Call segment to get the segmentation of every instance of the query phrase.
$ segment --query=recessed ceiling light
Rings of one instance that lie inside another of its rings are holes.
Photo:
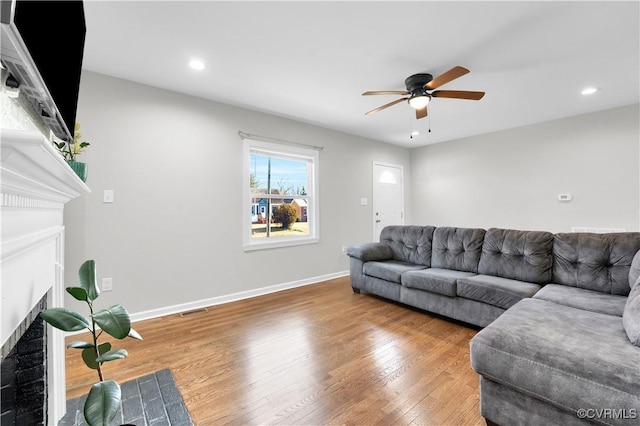
[[[193,60],[189,62],[189,66],[194,69],[197,70],[202,70],[205,68],[204,63],[198,60]]]
[[[582,95],[588,95],[596,93],[598,90],[597,88],[593,87],[588,87],[584,89],[581,92]]]

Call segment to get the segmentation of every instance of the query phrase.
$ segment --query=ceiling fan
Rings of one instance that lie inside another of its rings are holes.
[[[403,97],[381,106],[365,113],[365,115],[369,115],[387,108],[406,100],[416,111],[416,119],[425,118],[428,114],[427,106],[432,98],[451,98],[456,99],[479,100],[484,96],[485,92],[473,91],[441,90],[434,90],[441,86],[470,72],[467,68],[457,66],[434,78],[429,74],[416,74],[409,77],[405,80],[406,90],[402,91],[391,90],[389,91],[368,91],[363,93],[362,96],[377,95],[402,95]]]

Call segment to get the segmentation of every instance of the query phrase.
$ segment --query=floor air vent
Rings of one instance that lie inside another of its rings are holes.
[[[189,311],[181,312],[180,315],[182,317],[189,316],[195,314],[208,312],[208,309],[206,308],[199,308],[201,309],[197,309]]]

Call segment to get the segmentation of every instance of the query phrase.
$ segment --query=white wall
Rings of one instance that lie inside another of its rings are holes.
[[[89,170],[87,183],[93,194],[70,202],[65,212],[67,257],[65,278],[68,286],[77,283],[77,269],[84,260],[92,258],[97,261],[99,278],[113,277],[114,290],[101,296],[99,306],[121,303],[132,313],[136,313],[344,272],[348,269],[348,259],[340,254],[342,246],[372,240],[371,205],[359,206],[361,197],[371,198],[372,161],[376,160],[405,166],[405,176],[410,177],[409,150],[261,113],[238,108],[85,71],[82,77],[77,119],[84,137],[91,145],[79,159],[88,163]],[[242,186],[247,177],[242,175],[242,144],[238,135],[238,131],[325,147],[320,154],[320,243],[290,248],[244,252],[242,248]],[[105,188],[115,190],[115,204],[103,204],[102,199]],[[78,303],[67,298],[67,306]]]
[[[66,285],[75,285],[77,268],[85,259],[97,259],[99,278],[113,277],[114,291],[101,295],[100,307],[122,302],[132,313],[144,315],[166,307],[226,296],[341,273],[349,269],[346,257],[340,255],[341,246],[372,240],[371,204],[360,207],[360,197],[371,198],[371,169],[373,160],[404,166],[406,223],[461,226],[569,231],[572,226],[615,227],[637,230],[640,216],[639,109],[636,105],[519,128],[409,150],[281,118],[85,71],[82,78],[78,114],[84,137],[92,146],[79,158],[89,164],[88,182],[94,193],[71,202],[66,209]],[[253,252],[242,250],[242,145],[238,131],[326,147],[321,153],[320,208],[320,244]],[[115,190],[115,204],[101,203],[104,189]],[[557,202],[558,193],[571,193],[575,199],[569,203]],[[78,303],[67,298],[69,307]]]
[[[442,226],[475,227],[495,227],[569,232],[573,226],[621,228],[631,231],[639,230],[640,207],[639,202],[639,141],[640,141],[638,104],[629,106],[412,149],[411,155],[412,217],[414,223]],[[560,193],[573,194],[573,202],[559,202],[557,198]]]

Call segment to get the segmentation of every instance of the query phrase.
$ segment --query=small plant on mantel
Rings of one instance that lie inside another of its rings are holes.
[[[74,132],[74,137],[72,142],[68,143],[64,141],[57,142],[53,141],[54,145],[62,155],[69,165],[83,181],[86,181],[87,171],[86,164],[81,162],[76,161],[76,157],[84,151],[86,147],[91,144],[85,141],[80,141],[82,135],[79,131],[80,127],[80,123],[75,123]]]
[[[53,143],[66,161],[76,161],[76,156],[82,153],[86,147],[90,145],[90,143],[83,141],[81,142],[82,135],[79,131],[80,127],[80,123],[75,123],[74,132],[74,137],[72,142],[68,143],[64,141],[58,142],[54,141]]]
[[[109,342],[99,343],[99,338],[105,333],[117,339],[122,339],[129,337],[142,340],[141,336],[131,327],[131,320],[127,311],[123,306],[118,304],[95,312],[93,304],[100,294],[96,279],[96,269],[94,260],[86,260],[79,269],[79,287],[69,287],[65,290],[78,301],[87,302],[90,314],[89,319],[83,315],[73,310],[65,308],[52,308],[43,310],[40,314],[41,318],[55,328],[68,332],[80,331],[86,329],[91,335],[91,341],[74,341],[67,344],[67,348],[79,349],[84,362],[88,367],[97,371],[99,381],[92,386],[84,405],[84,416],[87,423],[92,426],[103,425],[109,425],[119,409],[121,401],[121,390],[119,384],[112,380],[104,380],[102,366],[106,362],[127,358],[128,352],[124,349],[114,349]]]

